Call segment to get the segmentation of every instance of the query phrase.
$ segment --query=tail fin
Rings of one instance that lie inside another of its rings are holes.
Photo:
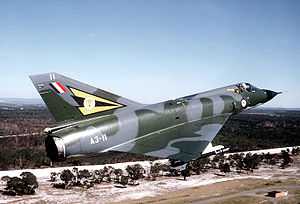
[[[115,110],[127,107],[136,106],[142,105],[130,100],[97,88],[88,85],[56,73],[45,73],[47,74],[35,75],[30,76],[31,80],[57,122],[76,120],[79,120],[92,117],[110,114],[112,114]]]

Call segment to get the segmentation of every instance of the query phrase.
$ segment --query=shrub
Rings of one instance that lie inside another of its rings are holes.
[[[133,165],[128,165],[126,169],[126,170],[128,173],[129,177],[133,180],[137,180],[143,178],[144,169],[143,168],[140,164],[137,164]]]
[[[31,195],[35,193],[35,189],[38,188],[38,183],[35,175],[30,172],[22,172],[20,176],[21,176],[21,178],[17,177],[13,177],[11,178],[6,176],[5,179],[7,181],[5,189],[6,190],[2,192],[2,194],[9,195]]]
[[[72,181],[75,177],[72,172],[68,169],[67,169],[65,170],[64,170],[61,172],[60,179],[66,184]]]
[[[210,158],[206,157],[205,158],[201,158],[191,162],[190,166],[191,170],[197,174],[198,176],[201,172],[205,172],[208,164],[210,163]]]
[[[281,150],[281,156],[283,161],[282,162],[280,166],[282,168],[287,168],[285,167],[289,166],[289,164],[293,162],[292,158],[290,156],[289,151],[287,151],[283,150],[282,152]]]
[[[232,172],[231,171],[229,163],[220,163],[219,166],[220,171],[226,173]]]
[[[90,176],[91,178],[91,173],[86,169],[82,170],[81,169],[78,173],[78,178],[81,179],[83,178],[88,179]]]

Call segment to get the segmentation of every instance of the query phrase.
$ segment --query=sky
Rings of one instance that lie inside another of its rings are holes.
[[[2,0],[0,6],[0,97],[13,97],[40,98],[27,75],[39,74],[53,71],[142,103],[154,103],[216,88],[239,82],[246,81],[260,88],[265,88],[284,92],[265,105],[267,107],[300,108],[300,1],[284,0],[247,1],[219,0],[178,1],[156,0],[122,0],[92,1],[86,0],[60,1]]]

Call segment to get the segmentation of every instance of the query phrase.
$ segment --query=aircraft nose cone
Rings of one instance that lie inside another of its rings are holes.
[[[277,95],[282,93],[280,92],[276,92],[269,90],[265,90],[267,97],[267,101],[268,101],[275,97]]]

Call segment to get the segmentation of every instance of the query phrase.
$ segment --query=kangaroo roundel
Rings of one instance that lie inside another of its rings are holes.
[[[84,101],[84,107],[89,111],[91,111],[94,107],[95,109],[95,103],[96,103],[94,99],[89,97],[90,98],[85,98]]]

